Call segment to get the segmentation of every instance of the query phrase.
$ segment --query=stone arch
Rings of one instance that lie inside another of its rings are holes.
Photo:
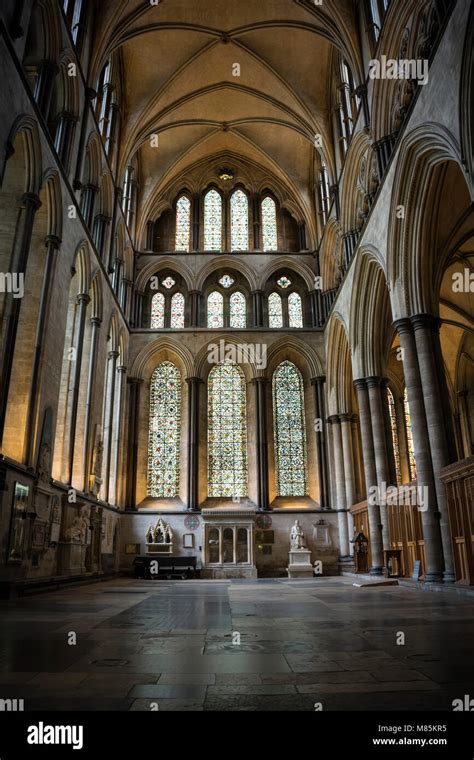
[[[353,135],[346,158],[343,181],[341,189],[341,228],[344,233],[361,229],[370,208],[370,200],[375,195],[377,183],[374,176],[375,164],[375,158],[368,130],[363,129]]]
[[[48,169],[43,178],[43,184],[46,190],[48,201],[48,234],[53,235],[61,239],[63,230],[63,205],[61,185],[60,181],[59,174],[55,169]]]
[[[132,377],[140,379],[148,382],[157,363],[166,360],[172,361],[174,356],[174,363],[178,363],[183,379],[194,376],[194,364],[192,354],[183,344],[171,337],[166,336],[159,338],[148,345],[140,351],[131,363],[129,374]]]
[[[153,261],[148,264],[136,275],[135,286],[136,291],[140,293],[144,292],[150,279],[161,271],[169,269],[181,275],[185,281],[189,291],[193,289],[193,280],[194,276],[191,270],[185,262],[181,259],[170,257],[160,257],[160,261]]]
[[[320,270],[322,281],[322,291],[328,291],[337,288],[342,279],[344,269],[343,264],[343,256],[341,230],[338,220],[330,219],[326,225],[325,232],[319,254],[320,258]]]
[[[274,272],[280,269],[286,269],[289,271],[293,271],[302,277],[308,290],[311,291],[314,289],[315,281],[315,274],[308,265],[303,262],[299,261],[294,257],[276,256],[272,256],[272,260],[261,273],[258,285],[258,290],[264,290],[267,282]]]
[[[241,260],[237,260],[237,258],[232,256],[218,255],[203,267],[196,279],[196,289],[201,290],[204,286],[206,280],[217,270],[225,268],[228,269],[233,269],[241,273],[246,280],[250,291],[257,290],[257,284],[256,277],[251,267]]]
[[[352,361],[347,328],[340,314],[334,313],[331,317],[327,331],[327,348],[328,410],[329,415],[347,414],[351,412],[352,402]]]
[[[214,339],[210,336],[208,341],[198,352],[194,360],[194,375],[202,380],[206,383],[210,372],[213,366],[215,366],[214,355],[218,358],[217,364],[228,356],[232,359],[239,356],[239,350],[242,346],[242,341],[239,337],[232,334],[219,333],[218,340]],[[257,367],[255,361],[243,361],[245,362],[234,361],[241,369],[247,383],[257,376]],[[229,347],[227,356],[226,354],[226,348]]]
[[[13,124],[7,142],[7,158],[2,173],[2,185],[10,163],[10,167],[18,165],[18,170],[22,172],[24,179],[22,191],[26,193],[39,193],[43,171],[42,170],[42,152],[37,123],[33,118],[27,115],[20,115]]]
[[[268,347],[267,358],[267,369],[258,373],[263,374],[270,379],[274,370],[284,359],[289,359],[296,365],[301,372],[305,381],[309,381],[315,377],[324,375],[323,362],[315,350],[302,340],[296,337],[291,336],[278,339]]]

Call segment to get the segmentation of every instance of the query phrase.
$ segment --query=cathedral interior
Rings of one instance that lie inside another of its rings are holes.
[[[474,685],[474,417],[473,10],[470,0],[99,0],[2,0],[0,16],[0,699],[25,697],[26,709],[150,710],[150,701],[163,710],[315,710],[426,709],[447,710]]]

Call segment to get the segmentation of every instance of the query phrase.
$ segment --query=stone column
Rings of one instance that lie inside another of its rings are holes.
[[[0,368],[0,444],[3,438],[12,368],[22,300],[21,298],[14,298],[12,292],[7,296],[4,310],[2,350]],[[25,280],[28,259],[29,255],[35,215],[41,204],[39,197],[35,194],[29,193],[22,196],[16,230],[16,236],[11,259],[11,273],[17,275]]]
[[[349,543],[346,505],[347,503],[346,498],[345,475],[343,449],[340,419],[336,414],[328,418],[328,421],[332,426],[336,484],[338,518],[340,551],[341,559],[349,556]]]
[[[46,333],[50,300],[57,254],[61,245],[61,240],[55,236],[48,236],[45,241],[47,248],[46,261],[36,329],[35,346],[32,365],[25,438],[24,464],[33,466],[35,431],[39,402],[41,361],[43,352],[43,344]]]
[[[136,509],[136,488],[137,480],[138,446],[139,415],[140,405],[140,390],[143,380],[136,378],[128,378],[129,390],[129,416],[128,439],[127,445],[128,451],[126,489],[126,507],[129,509]]]
[[[200,304],[201,292],[197,290],[193,290],[189,292],[190,300],[190,327],[199,327],[199,318]]]
[[[411,415],[413,422],[412,430],[417,469],[417,483],[418,487],[426,488],[428,501],[421,515],[425,545],[426,566],[425,571],[425,582],[438,582],[442,581],[443,563],[441,537],[434,479],[430,450],[430,446],[420,372],[412,326],[409,319],[399,319],[394,324],[399,335],[403,356],[404,372]]]
[[[107,235],[107,230],[111,222],[110,217],[100,214],[95,217],[93,237],[97,252],[102,260],[104,260],[105,246]]]
[[[140,291],[135,291],[134,313],[134,327],[140,329],[142,326],[142,317],[143,305],[144,293]]]
[[[115,407],[115,411],[117,423],[115,427],[115,435],[112,466],[114,490],[112,494],[112,503],[118,506],[120,501],[120,468],[122,460],[122,449],[121,445],[122,427],[122,406],[127,368],[123,365],[117,366],[117,374],[118,378],[117,385],[117,393]]]
[[[97,317],[92,317],[90,321],[91,323],[91,341],[89,370],[88,375],[86,397],[86,404],[84,430],[84,447],[83,462],[84,482],[83,489],[85,493],[89,492],[89,484],[91,460],[91,418],[93,397],[95,382],[95,371],[97,360],[98,342],[102,320]]]
[[[260,204],[259,195],[255,194],[253,197],[253,244],[254,250],[261,250],[260,239],[261,220],[260,217]]]
[[[371,490],[377,487],[377,478],[369,399],[367,384],[364,379],[359,379],[353,382],[357,393],[359,410],[365,479],[366,485],[368,509],[368,515],[370,534],[371,560],[372,565],[370,569],[370,575],[382,575],[384,563],[382,545],[382,529],[379,505]]]
[[[70,155],[72,144],[72,138],[74,130],[74,126],[77,120],[75,116],[67,112],[62,112],[58,118],[58,125],[55,140],[55,148],[59,158],[65,169],[68,171]]]
[[[74,182],[73,180],[73,187],[76,192],[82,188],[82,182],[83,168],[86,151],[86,142],[88,135],[88,129],[91,103],[98,94],[91,88],[87,87],[85,90],[84,105],[82,116],[81,130]]]
[[[438,369],[437,354],[434,348],[433,341],[439,341],[439,324],[429,315],[418,315],[411,318],[414,330],[427,424],[438,510],[440,514],[440,526],[444,563],[443,581],[451,583],[456,581],[454,566],[448,508],[445,486],[440,477],[441,469],[453,461],[450,454],[449,437],[451,431],[442,402],[443,397],[449,398],[446,382],[440,388]],[[451,415],[450,409],[447,414]]]
[[[264,324],[263,315],[263,300],[264,294],[262,290],[252,291],[253,303],[254,327],[259,328],[263,328]]]
[[[81,202],[81,210],[85,221],[88,227],[91,228],[93,223],[95,202],[98,191],[98,187],[90,183],[84,187]]]
[[[351,507],[356,503],[356,496],[354,472],[354,459],[352,443],[352,423],[350,414],[341,414],[339,417],[341,425],[343,456],[344,462],[345,484],[348,529],[349,541],[353,536],[353,519],[351,511]],[[349,543],[349,549],[353,549],[353,545]]]
[[[78,310],[76,315],[77,325],[77,338],[75,348],[76,352],[74,373],[73,374],[73,381],[71,411],[71,417],[69,441],[68,470],[67,483],[72,484],[73,473],[77,417],[81,371],[83,354],[83,348],[87,307],[90,301],[90,297],[86,294],[80,294],[77,298]]]
[[[110,351],[108,357],[108,363],[106,397],[106,408],[104,411],[104,420],[105,424],[104,435],[104,452],[105,456],[104,487],[104,499],[107,503],[109,499],[110,475],[110,471],[112,444],[112,436],[115,398],[116,372],[117,360],[119,355],[118,351]]]
[[[188,385],[188,447],[187,468],[187,509],[195,512],[198,508],[198,477],[199,471],[198,466],[199,444],[199,396],[201,380],[198,376],[185,379]]]
[[[358,431],[359,417],[354,414],[351,419],[352,433],[352,445],[354,460],[355,483],[356,497],[357,502],[361,500],[364,489],[364,476],[362,464],[362,457],[360,449],[360,445]]]
[[[192,222],[192,252],[199,252],[200,242],[200,194],[194,194],[193,196],[192,213],[193,217]]]
[[[155,224],[153,220],[148,220],[146,226],[146,243],[145,243],[147,251],[154,252],[154,228]]]
[[[306,231],[306,226],[304,220],[298,223],[299,242],[300,252],[303,252],[307,250]]]
[[[321,424],[316,426],[322,429],[316,429],[317,458],[318,476],[320,488],[320,505],[321,509],[330,509],[329,480],[327,438],[324,387],[326,380],[325,376],[319,376],[311,380],[314,390],[316,418]]]
[[[258,377],[251,382],[254,384],[256,393],[256,417],[257,425],[256,429],[257,467],[258,501],[258,506],[259,510],[269,510],[268,466],[267,426],[266,415],[266,390],[267,382],[266,378]]]
[[[381,391],[381,379],[377,377],[368,377],[367,382],[371,418],[377,479],[377,483],[379,491],[379,504],[382,527],[382,533],[383,549],[386,550],[390,549],[390,539],[389,530],[388,511],[386,502],[382,495],[386,493],[390,478],[389,474],[385,432],[384,415],[383,415]]]

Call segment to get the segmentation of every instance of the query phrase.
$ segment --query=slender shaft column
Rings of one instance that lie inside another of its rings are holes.
[[[33,465],[35,435],[34,434],[38,411],[40,387],[40,372],[44,338],[47,333],[46,328],[57,253],[61,245],[61,240],[55,236],[49,236],[46,240],[47,249],[46,262],[37,323],[35,345],[32,368],[25,437],[24,464]]]
[[[0,368],[0,445],[3,438],[11,376],[13,364],[15,346],[22,301],[22,297],[14,297],[14,293],[8,293],[6,299],[2,331],[3,335]],[[19,285],[21,280],[24,288],[25,277],[32,236],[35,215],[42,203],[37,195],[28,193],[22,197],[18,218],[16,240],[12,254],[11,267],[11,276],[18,276]]]
[[[81,210],[88,228],[92,228],[94,213],[95,202],[98,191],[97,185],[89,184],[83,188],[83,193],[81,201]]]
[[[89,490],[90,486],[91,450],[91,420],[93,396],[95,381],[95,372],[97,360],[98,345],[101,323],[101,319],[97,317],[92,317],[90,321],[91,323],[91,336],[90,359],[87,386],[84,431],[84,447],[83,462],[84,482],[83,489],[86,494]]]
[[[356,503],[362,499],[362,494],[364,490],[364,476],[362,462],[362,457],[360,449],[359,434],[358,435],[359,427],[359,420],[358,415],[352,415],[351,421],[352,433],[352,445],[354,460],[355,486],[356,496]]]
[[[332,426],[336,484],[338,519],[339,532],[340,552],[341,558],[349,557],[349,543],[347,518],[345,476],[343,448],[341,430],[341,425],[339,416],[335,415],[328,418],[328,421]]]
[[[62,112],[58,118],[58,125],[55,138],[55,148],[59,158],[67,172],[69,166],[69,162],[72,143],[72,139],[74,131],[74,126],[77,120],[73,115],[67,112]]]
[[[193,207],[192,205],[193,212],[192,235],[192,250],[195,252],[199,251],[200,235],[200,194],[193,194]]]
[[[200,301],[201,295],[200,291],[194,290],[189,293],[191,301],[190,306],[190,327],[199,327],[199,321]]]
[[[261,225],[260,214],[260,208],[259,195],[255,194],[253,197],[253,245],[255,250],[261,250],[260,241],[260,229]]]
[[[118,507],[120,501],[121,467],[123,446],[121,446],[122,430],[122,406],[127,369],[124,365],[117,366],[117,391],[114,415],[116,421],[114,426],[115,434],[113,442],[113,454],[111,466],[113,477],[113,482],[112,503]]]
[[[269,510],[268,464],[267,428],[266,413],[266,390],[267,382],[266,378],[259,377],[252,380],[256,390],[257,444],[257,471],[258,493],[258,506],[259,510]]]
[[[187,485],[187,509],[195,512],[198,508],[198,465],[199,443],[199,396],[201,379],[197,377],[186,378],[188,386],[188,440]]]
[[[448,424],[442,402],[443,397],[450,398],[444,381],[444,387],[440,387],[436,352],[433,345],[433,341],[439,341],[439,332],[438,325],[430,315],[420,315],[411,318],[417,350],[426,416],[438,510],[440,514],[440,526],[444,563],[444,569],[443,578],[444,582],[455,582],[455,575],[448,508],[445,486],[439,477],[441,469],[452,462],[448,439],[453,429]],[[447,413],[451,415],[450,409]]]
[[[155,224],[153,220],[148,220],[146,227],[146,250],[152,252],[154,251],[154,228]]]
[[[388,385],[388,380],[384,377],[381,382],[381,400],[383,413],[386,445],[389,479],[390,485],[397,485],[397,477],[395,459],[395,454],[392,434],[391,421],[388,398],[388,394],[389,390]]]
[[[142,319],[143,305],[144,293],[139,291],[135,291],[134,312],[134,327],[138,329],[142,327]]]
[[[344,465],[347,515],[348,531],[349,539],[353,538],[353,519],[351,511],[351,507],[356,503],[356,495],[354,471],[354,457],[352,443],[352,427],[351,416],[347,413],[340,416]],[[349,548],[353,548],[353,544],[349,544]]]
[[[382,575],[384,563],[382,545],[382,529],[378,499],[374,498],[373,493],[377,486],[377,478],[369,399],[367,384],[364,379],[358,379],[354,383],[357,392],[360,420],[365,480],[366,486],[370,535],[371,559],[370,575]]]
[[[320,485],[320,509],[330,509],[329,481],[327,439],[324,386],[326,381],[325,376],[319,376],[311,380],[315,394],[315,408],[317,425],[316,426],[317,460],[319,487]]]
[[[100,214],[95,217],[94,226],[93,237],[95,245],[101,259],[104,259],[105,246],[107,235],[107,230],[111,222],[110,217]]]
[[[390,539],[389,530],[388,511],[386,502],[382,495],[386,493],[390,478],[388,466],[384,419],[382,406],[381,389],[381,379],[377,377],[369,377],[367,381],[372,425],[377,481],[379,492],[379,504],[382,527],[383,550],[390,550]]]
[[[82,186],[83,167],[86,153],[86,142],[88,134],[88,128],[90,112],[90,105],[96,96],[97,94],[93,89],[89,87],[85,89],[84,102],[84,106],[82,116],[81,130],[79,144],[75,175],[73,183],[74,190],[80,190]]]
[[[254,327],[263,328],[263,295],[264,297],[263,291],[258,290],[252,292],[253,299],[253,303]]]
[[[128,440],[127,478],[126,483],[126,507],[130,509],[136,509],[136,495],[137,475],[138,453],[139,418],[140,402],[140,390],[143,380],[136,378],[128,378],[129,390],[129,417]]]
[[[105,466],[104,489],[104,500],[108,503],[109,497],[111,456],[112,446],[112,436],[114,412],[115,394],[117,360],[119,355],[118,351],[110,351],[108,358],[107,385],[106,394],[107,406],[104,417],[105,421],[104,440]]]
[[[75,360],[75,367],[73,377],[70,432],[69,441],[68,468],[67,483],[72,484],[73,473],[77,417],[82,360],[86,317],[87,307],[90,301],[88,294],[80,294],[77,299],[78,307],[76,316],[77,322],[77,339],[75,347],[76,351]]]
[[[303,252],[307,250],[306,233],[306,226],[304,220],[298,223],[299,242],[300,252]]]
[[[438,582],[442,581],[443,565],[442,546],[434,480],[430,451],[430,446],[420,373],[414,336],[410,319],[401,319],[395,322],[395,326],[399,335],[403,356],[404,372],[411,415],[413,423],[412,431],[417,469],[417,486],[423,488],[426,492],[427,502],[421,512],[425,550],[426,565],[425,570],[425,582]]]

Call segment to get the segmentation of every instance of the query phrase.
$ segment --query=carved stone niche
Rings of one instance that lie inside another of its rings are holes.
[[[173,540],[173,533],[169,524],[164,522],[161,517],[155,525],[156,526],[150,525],[146,535],[147,551],[148,554],[172,554]]]
[[[256,512],[254,507],[245,506],[237,507],[219,507],[202,509],[204,547],[203,556],[203,567],[201,571],[201,578],[257,578],[257,572],[254,557],[254,544]]]

